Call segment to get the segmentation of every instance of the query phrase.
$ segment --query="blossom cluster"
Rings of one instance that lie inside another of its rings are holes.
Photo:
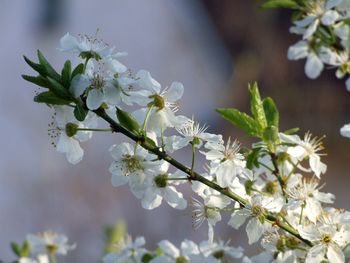
[[[103,262],[225,262],[219,257],[222,253],[242,258],[242,249],[229,247],[224,242],[216,242],[215,225],[222,220],[222,214],[227,213],[231,216],[227,224],[236,230],[246,223],[245,227],[249,245],[261,241],[262,253],[252,257],[244,256],[243,262],[346,262],[346,249],[350,241],[350,212],[330,207],[336,196],[322,191],[321,179],[328,167],[321,161],[324,147],[321,139],[307,133],[301,138],[296,134],[297,128],[281,132],[279,128],[279,113],[272,98],[261,99],[257,84],[249,86],[251,101],[251,115],[230,108],[217,110],[221,116],[243,130],[249,135],[259,140],[249,148],[243,148],[237,140],[208,132],[208,126],[199,124],[195,119],[178,114],[181,98],[184,92],[184,85],[175,81],[168,87],[163,87],[147,70],[140,70],[135,74],[119,61],[125,55],[99,40],[85,36],[77,38],[67,33],[60,41],[60,50],[78,56],[82,62],[72,70],[70,60],[66,62],[61,74],[57,73],[39,51],[39,65],[25,58],[27,62],[40,76],[22,76],[27,80],[48,90],[37,94],[34,101],[47,104],[55,110],[54,119],[49,128],[50,134],[58,151],[65,153],[68,161],[74,165],[83,158],[84,152],[79,143],[90,139],[94,132],[113,132],[122,133],[134,141],[112,145],[109,150],[113,160],[109,167],[113,187],[127,185],[145,209],[156,209],[164,201],[173,208],[186,209],[189,200],[178,190],[181,183],[191,188],[195,196],[190,199],[193,226],[197,229],[205,222],[208,226],[208,240],[198,245],[188,241],[182,242],[180,251],[168,241],[159,242],[161,252],[157,257],[143,248],[144,239],[128,240],[120,250],[105,257]],[[310,24],[318,26],[327,21],[328,25],[333,25],[339,17],[330,24],[328,15],[322,19],[319,15],[309,23],[297,23],[297,29],[305,35],[304,45],[315,35]],[[181,164],[169,155],[188,147],[192,153],[189,166]],[[203,171],[198,172],[197,154],[203,155],[206,160]],[[325,5],[333,12],[333,8],[340,8],[337,1],[329,1]],[[108,127],[99,128],[97,119],[102,119],[108,123]],[[314,50],[307,64],[314,63],[316,54]],[[302,43],[291,48],[290,53],[295,53]],[[328,55],[334,54],[335,50],[329,50]]]
[[[291,46],[288,50],[288,60],[295,60],[306,59],[305,68],[305,73],[308,78],[315,79],[320,76],[321,72],[326,68],[330,68],[335,69],[335,76],[340,79],[346,78],[345,84],[348,91],[350,91],[350,71],[349,34],[350,0],[293,0],[289,1],[271,0],[267,0],[264,6],[268,8],[281,7],[286,7],[294,10],[293,19],[293,26],[290,27],[290,33],[300,36],[301,40]],[[346,137],[350,137],[350,123],[341,128],[340,133]]]

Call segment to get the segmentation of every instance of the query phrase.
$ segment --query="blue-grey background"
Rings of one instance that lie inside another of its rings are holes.
[[[344,81],[336,81],[333,70],[325,73],[316,81],[306,79],[303,70],[304,62],[291,62],[286,59],[287,48],[298,39],[288,34],[289,12],[266,11],[259,8],[259,1],[169,0],[0,0],[0,75],[1,79],[0,120],[0,258],[6,262],[14,259],[9,248],[9,241],[22,241],[27,234],[50,229],[66,234],[79,247],[61,262],[96,262],[100,258],[103,245],[102,233],[103,226],[124,218],[128,223],[129,231],[133,236],[145,235],[151,248],[158,241],[166,238],[177,244],[186,238],[198,241],[206,238],[207,230],[204,224],[197,232],[191,228],[191,210],[179,211],[171,209],[166,205],[151,211],[144,210],[126,187],[113,188],[110,183],[110,175],[107,169],[112,160],[108,152],[109,145],[122,141],[121,137],[102,134],[95,134],[92,140],[83,145],[86,154],[82,162],[74,166],[66,162],[64,155],[58,153],[52,148],[46,131],[52,113],[48,107],[33,103],[32,99],[36,88],[21,79],[20,75],[32,73],[22,58],[23,54],[35,59],[36,49],[40,49],[58,69],[68,56],[57,51],[59,38],[67,32],[74,34],[94,34],[99,29],[98,36],[118,49],[130,53],[122,61],[133,70],[147,69],[165,86],[174,81],[182,81],[186,89],[180,112],[189,116],[193,114],[203,123],[209,124],[211,131],[224,133],[226,137],[239,137],[247,146],[251,141],[237,130],[233,129],[214,112],[215,107],[233,106],[248,110],[247,83],[258,81],[264,96],[273,96],[280,109],[281,123],[283,128],[301,127],[302,132],[310,130],[316,135],[327,135],[325,142],[327,149],[325,159],[329,168],[324,180],[328,183],[323,190],[337,193],[336,207],[350,208],[348,201],[350,140],[339,136],[339,128],[345,123],[350,122],[350,95],[345,89]],[[231,239],[233,244],[246,244],[246,236],[228,227],[224,221],[219,225],[218,233],[224,240]],[[186,186],[184,190],[187,200],[192,194]],[[184,162],[189,161],[182,156]]]

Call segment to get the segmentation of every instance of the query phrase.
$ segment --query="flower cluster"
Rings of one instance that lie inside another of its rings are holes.
[[[160,206],[163,200],[174,209],[186,209],[187,199],[179,190],[179,184],[190,186],[196,196],[191,198],[193,226],[198,229],[205,221],[208,225],[208,240],[198,245],[188,241],[182,242],[180,251],[168,241],[160,241],[158,254],[152,253],[143,248],[144,238],[138,238],[133,242],[128,238],[115,252],[106,256],[103,262],[224,262],[224,256],[242,257],[242,249],[229,247],[224,242],[216,242],[214,227],[221,219],[224,212],[231,216],[227,224],[236,229],[245,224],[249,245],[260,241],[264,252],[254,257],[244,257],[244,262],[324,262],[344,262],[347,255],[345,250],[350,242],[350,215],[347,211],[329,207],[335,199],[333,194],[322,192],[321,177],[326,173],[327,167],[322,161],[323,149],[322,138],[313,137],[309,132],[302,139],[296,134],[297,130],[279,131],[279,113],[272,98],[261,99],[257,84],[249,86],[251,115],[235,109],[216,109],[221,116],[243,130],[249,135],[259,140],[249,148],[245,148],[236,140],[208,132],[208,126],[202,126],[192,118],[177,114],[184,89],[182,83],[176,82],[165,88],[144,69],[134,74],[118,60],[124,53],[117,53],[114,48],[94,38],[84,36],[79,39],[67,34],[61,40],[60,50],[73,53],[81,59],[81,63],[72,70],[69,59],[65,64],[61,74],[57,73],[39,51],[39,64],[25,58],[26,62],[38,72],[39,76],[22,76],[27,80],[48,90],[35,96],[35,102],[48,104],[56,113],[50,131],[56,131],[54,138],[58,137],[57,150],[66,154],[68,161],[75,164],[83,158],[83,150],[78,143],[91,138],[93,132],[100,131],[121,133],[133,141],[112,145],[110,151],[113,161],[110,165],[113,186],[127,185],[145,209],[153,209]],[[298,54],[300,46],[309,43],[314,36],[318,36],[318,27],[333,26],[340,22],[345,13],[340,10],[338,1],[317,1],[317,15],[312,13],[297,23],[295,31],[303,32],[305,40],[291,49],[290,53]],[[186,147],[192,152],[188,167],[169,155]],[[207,159],[203,170],[199,173],[196,160],[199,153]],[[317,64],[319,57],[314,50],[306,53],[310,57],[307,64]],[[102,119],[108,123],[108,127],[99,128],[95,119]],[[327,55],[332,55],[335,51],[330,49]]]
[[[243,248],[235,248],[228,245],[228,244],[221,241],[217,242],[213,242],[203,241],[198,245],[192,241],[184,240],[181,244],[180,249],[167,240],[163,240],[158,243],[158,248],[154,251],[150,251],[144,248],[145,240],[143,237],[139,237],[132,241],[131,237],[127,235],[120,243],[115,245],[115,252],[106,255],[103,259],[103,263],[130,262],[167,263],[187,262],[200,263],[215,263],[226,262],[231,258],[241,258],[243,255]]]
[[[12,242],[12,248],[14,253],[19,257],[18,262],[21,263],[51,263],[56,262],[56,255],[65,255],[71,250],[75,249],[76,245],[74,244],[68,244],[68,238],[65,236],[52,231],[46,231],[38,234],[37,235],[29,234],[26,239],[22,246]]]
[[[292,0],[288,1],[274,0],[269,0],[264,4],[266,8],[276,7],[286,7],[294,10],[293,19],[293,25],[290,29],[291,33],[299,35],[302,38],[288,49],[288,59],[293,60],[306,59],[305,70],[305,74],[311,79],[316,79],[325,68],[334,68],[336,77],[340,79],[346,78],[345,84],[348,91],[350,91],[350,66],[349,39],[350,29],[349,25],[350,9],[350,1],[346,0]],[[350,137],[350,125],[345,125],[341,130],[341,134],[346,137]]]

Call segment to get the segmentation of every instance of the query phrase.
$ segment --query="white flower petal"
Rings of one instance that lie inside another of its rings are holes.
[[[298,60],[304,58],[306,58],[308,55],[308,48],[309,50],[308,43],[305,41],[300,41],[295,44],[289,47],[287,56],[289,60]]]
[[[104,100],[104,95],[102,91],[101,90],[93,89],[89,91],[86,102],[87,106],[90,110],[95,110],[99,108],[103,102]]]
[[[73,93],[74,97],[78,97],[81,96],[90,85],[91,83],[89,77],[86,75],[78,74],[80,75],[77,75],[72,79],[70,87],[70,92]]]
[[[343,126],[340,130],[341,135],[345,137],[349,137],[350,139],[350,124],[347,124]]]
[[[173,82],[168,90],[164,93],[164,97],[165,97],[167,101],[171,102],[175,102],[181,98],[183,94],[184,90],[184,87],[182,83],[178,82]]]
[[[327,26],[330,25],[334,24],[339,18],[340,16],[337,11],[333,10],[327,10],[329,11],[325,12],[321,19],[322,24]]]
[[[250,245],[258,241],[262,235],[265,231],[265,228],[263,224],[256,218],[252,218],[247,224],[246,229],[248,240],[249,245]]]
[[[141,70],[136,74],[136,78],[138,78],[138,84],[143,88],[145,88],[149,90],[154,91],[157,93],[159,93],[161,86],[155,79],[153,79],[150,73],[151,72],[149,72],[145,70]]]
[[[327,257],[329,261],[329,263],[341,263],[345,262],[345,258],[344,254],[339,246],[335,244],[330,243],[328,246],[327,253]]]
[[[324,67],[323,63],[322,62],[315,53],[310,53],[307,58],[307,60],[305,66],[305,72],[307,76],[311,79],[313,79],[317,78],[320,74]]]

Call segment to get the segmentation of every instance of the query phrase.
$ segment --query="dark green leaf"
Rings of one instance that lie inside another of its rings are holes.
[[[26,75],[22,75],[22,78],[27,81],[37,85],[41,87],[48,88],[49,88],[49,84],[50,85],[48,81],[43,77],[39,75],[40,76],[32,76]]]
[[[155,255],[153,255],[149,253],[146,253],[142,256],[141,261],[143,263],[147,263],[149,262],[157,256]]]
[[[260,154],[260,150],[259,148],[255,148],[250,151],[250,152],[247,156],[246,161],[247,159],[247,165],[246,163],[247,168],[251,170],[255,167],[259,167],[258,158]]]
[[[88,60],[92,58],[98,61],[99,59],[100,61],[101,57],[97,52],[91,51],[84,51],[82,52],[81,52],[79,56],[83,59],[87,59]]]
[[[129,113],[118,108],[117,109],[116,114],[120,124],[125,128],[132,132],[137,133],[141,132],[140,131],[140,128],[138,123],[136,119],[130,114]]]
[[[76,105],[74,109],[74,114],[75,118],[79,121],[84,121],[89,111],[82,106],[83,105],[77,104]]]
[[[68,59],[65,63],[61,73],[61,81],[65,87],[69,88],[70,84],[71,76],[71,63]]]
[[[40,64],[45,70],[48,76],[49,76],[57,81],[60,81],[60,76],[54,69],[50,64],[45,58],[42,53],[38,49],[37,53]]]
[[[44,103],[54,105],[67,105],[71,102],[58,97],[51,91],[47,91],[39,94],[34,97],[34,101],[38,103]]]
[[[262,135],[262,133],[259,125],[253,118],[246,114],[241,112],[236,109],[231,108],[227,108],[227,109],[222,108],[220,109],[216,109],[217,112],[225,119],[229,121],[239,128],[243,129],[248,135],[255,136],[260,138]]]
[[[267,125],[265,114],[263,107],[263,105],[258,88],[257,83],[254,83],[254,85],[249,85],[249,91],[251,99],[250,102],[251,111],[254,118],[261,127],[261,128],[265,128]]]
[[[270,0],[261,5],[263,6],[262,7],[267,9],[276,8],[283,8],[294,9],[298,9],[299,6],[298,5],[295,0]]]
[[[48,80],[50,84],[50,91],[51,91],[57,95],[59,97],[65,99],[70,99],[72,98],[70,93],[68,89],[67,89],[60,83],[54,79],[50,78],[52,77],[47,77]]]
[[[71,75],[72,80],[76,75],[81,74],[85,73],[84,72],[84,64],[80,63],[82,64],[80,64],[77,66],[76,66]]]
[[[275,104],[273,100],[269,97],[263,100],[263,106],[268,126],[274,126],[278,128],[279,126],[279,113]]]
[[[44,67],[42,65],[35,63],[27,58],[28,57],[24,56],[23,55],[24,59],[29,66],[36,71],[41,75],[45,77],[46,75],[46,71]]]
[[[11,248],[13,252],[16,256],[21,257],[21,250],[20,246],[16,243],[15,242],[11,242]]]

